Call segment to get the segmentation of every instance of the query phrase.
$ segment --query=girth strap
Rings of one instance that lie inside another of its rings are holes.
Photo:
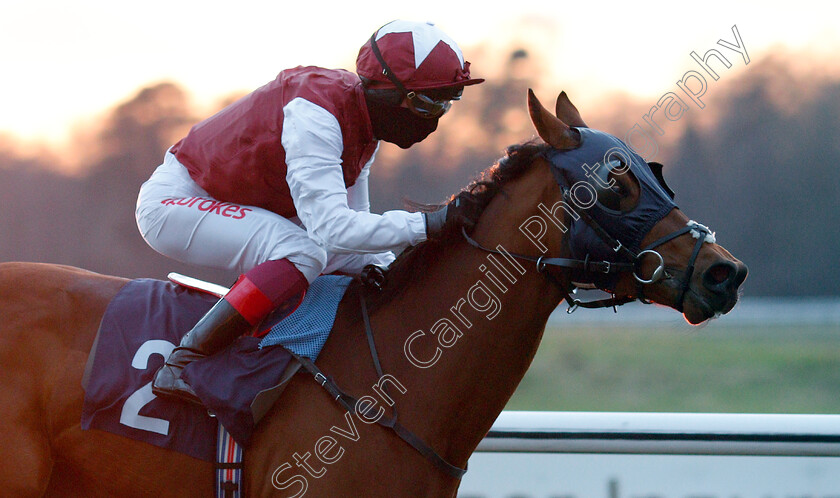
[[[217,431],[217,448],[214,466],[216,498],[239,498],[245,495],[243,491],[244,481],[243,477],[244,471],[244,448],[236,442],[219,420]]]

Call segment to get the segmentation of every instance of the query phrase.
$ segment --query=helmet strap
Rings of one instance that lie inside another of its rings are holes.
[[[414,98],[414,91],[409,92],[401,82],[396,77],[382,55],[376,42],[376,38],[377,30],[371,37],[370,41],[372,50],[382,68],[382,72],[397,88],[406,98]]]

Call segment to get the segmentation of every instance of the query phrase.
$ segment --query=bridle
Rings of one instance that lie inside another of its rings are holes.
[[[696,259],[703,244],[712,233],[707,227],[695,222],[689,222],[687,226],[655,241],[638,252],[633,251],[610,234],[586,212],[570,203],[581,218],[596,232],[600,239],[626,261],[617,262],[584,260],[556,257],[534,256],[504,252],[483,246],[469,236],[466,229],[462,226],[462,235],[470,245],[486,252],[515,258],[535,263],[537,270],[562,291],[569,306],[567,312],[571,313],[579,307],[590,308],[614,307],[637,300],[650,304],[643,296],[643,286],[663,279],[674,278],[665,265],[663,257],[654,249],[678,237],[690,232],[698,238],[684,273],[683,282],[677,301],[680,311],[685,294],[688,290]],[[589,273],[608,274],[631,272],[638,286],[638,297],[618,296],[614,295],[608,299],[583,302],[572,297],[568,287],[547,269],[561,268]],[[461,468],[449,462],[424,441],[399,422],[396,406],[392,404],[392,416],[376,418],[375,423],[393,431],[398,437],[408,444],[441,471],[451,477],[459,479],[466,473],[466,468]],[[349,413],[356,414],[367,411],[360,404],[360,400],[340,388],[334,380],[319,369],[311,359],[293,354],[301,364],[330,395],[338,403]],[[379,360],[363,291],[359,296],[366,337],[376,372],[381,380],[385,375]],[[368,265],[362,275],[362,282],[374,289],[381,290],[385,277],[382,269],[373,265]],[[649,254],[659,260],[649,279],[640,274],[642,259]],[[562,186],[564,199],[568,200],[571,194],[568,188]]]
[[[673,273],[683,273],[682,281],[674,307],[682,313],[685,296],[689,289],[697,258],[704,242],[714,235],[708,227],[690,220],[686,226],[654,241],[637,252],[623,244],[606,230],[584,210],[571,201],[571,193],[568,187],[561,186],[564,199],[580,218],[591,227],[603,243],[609,246],[623,261],[591,261],[588,255],[584,260],[558,257],[532,256],[513,253],[505,253],[514,258],[535,263],[537,270],[562,291],[569,306],[566,313],[571,313],[581,307],[591,309],[617,306],[638,300],[646,304],[652,303],[644,297],[644,285],[652,284],[660,280],[675,278]],[[637,297],[611,295],[611,298],[589,301],[582,301],[573,297],[574,285],[572,290],[547,269],[559,268],[597,275],[624,273],[631,272],[636,282]],[[655,248],[690,232],[697,240],[685,269],[666,268],[663,256]],[[657,265],[648,279],[639,274],[643,258],[650,255],[658,259]],[[470,245],[486,252],[502,255],[501,251],[483,246],[469,236],[463,227],[462,235]]]

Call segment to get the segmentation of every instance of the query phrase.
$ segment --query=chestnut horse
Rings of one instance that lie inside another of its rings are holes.
[[[644,233],[638,235],[639,243],[621,248],[622,231],[577,208],[567,209],[572,193],[552,157],[585,147],[592,134],[563,92],[552,115],[529,91],[529,111],[542,143],[532,142],[510,148],[506,157],[468,188],[485,208],[470,235],[458,230],[406,252],[391,267],[384,288],[378,291],[353,282],[339,307],[334,330],[317,360],[318,367],[354,396],[367,401],[366,409],[350,414],[306,373],[294,376],[279,403],[269,411],[256,430],[245,457],[245,488],[250,496],[455,496],[460,482],[387,429],[371,422],[371,414],[399,412],[399,421],[451,465],[461,469],[514,392],[534,357],[549,315],[591,271],[613,279],[590,279],[615,295],[606,306],[639,298],[679,309],[690,323],[700,323],[733,308],[747,268],[713,240],[703,225],[692,224],[678,208],[670,209]],[[84,394],[80,381],[104,309],[127,280],[68,267],[29,263],[7,263],[0,266],[0,421],[0,445],[8,451],[0,470],[0,493],[7,496],[209,496],[213,491],[213,464],[103,431],[79,429]],[[612,168],[599,182],[608,187],[598,199],[625,214],[646,201],[641,168],[624,175]],[[574,221],[597,227],[596,232],[615,253],[612,262],[575,259],[570,243],[586,230],[566,229]],[[360,294],[367,300],[370,326],[384,377],[374,367],[359,304]]]

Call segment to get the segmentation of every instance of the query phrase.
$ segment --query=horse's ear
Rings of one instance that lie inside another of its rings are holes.
[[[549,112],[540,102],[535,95],[532,89],[528,89],[528,106],[529,112],[532,122],[541,138],[547,143],[553,147],[562,150],[573,149],[579,146],[580,142],[578,134],[572,131],[570,127],[560,119]]]
[[[565,91],[562,91],[559,95],[556,102],[555,109],[556,116],[562,121],[571,126],[588,128],[588,127],[581,117],[579,112],[569,99]]]

